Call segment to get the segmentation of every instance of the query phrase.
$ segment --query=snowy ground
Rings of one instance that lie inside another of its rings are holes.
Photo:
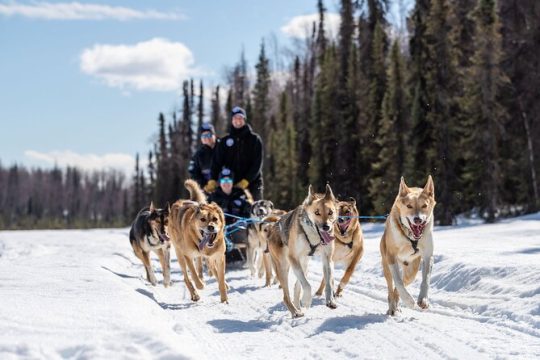
[[[403,309],[402,317],[392,318],[384,315],[387,308],[385,282],[382,276],[378,248],[382,225],[364,224],[366,253],[335,311],[328,309],[319,297],[303,318],[293,320],[282,303],[282,292],[277,287],[261,288],[263,280],[250,278],[246,269],[228,269],[227,280],[231,287],[228,306],[220,303],[216,281],[210,279],[199,303],[192,303],[180,277],[179,264],[173,259],[173,287],[166,289],[160,284],[154,288],[143,279],[144,268],[131,252],[126,229],[79,231],[36,231],[0,232],[0,359],[115,358],[176,358],[265,359],[410,358],[444,358],[467,359],[499,358],[538,359],[540,355],[540,214],[494,224],[435,229],[435,260],[431,291],[432,308],[427,311]],[[321,262],[316,258],[310,265],[310,281],[315,289],[321,276]],[[153,258],[158,280],[161,276],[158,260]],[[416,298],[419,284],[418,278],[411,290]],[[339,278],[344,271],[339,267],[335,273]]]

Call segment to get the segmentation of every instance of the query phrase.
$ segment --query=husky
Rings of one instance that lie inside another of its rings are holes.
[[[408,188],[402,176],[399,191],[385,224],[385,229],[381,240],[380,247],[384,275],[388,286],[388,303],[389,307],[387,314],[393,316],[400,312],[399,302],[400,296],[406,306],[410,308],[415,308],[415,301],[406,288],[415,278],[422,261],[422,279],[419,297],[417,303],[420,308],[427,309],[429,305],[428,298],[428,293],[433,262],[433,239],[432,239],[434,220],[433,210],[436,203],[434,193],[434,183],[430,175],[424,188]]]
[[[334,250],[334,225],[338,219],[337,202],[329,185],[326,185],[326,194],[315,194],[310,184],[308,194],[303,203],[294,210],[282,216],[274,226],[269,238],[269,250],[277,272],[277,276],[284,293],[284,302],[291,313],[293,318],[302,317],[301,306],[307,308],[311,306],[312,299],[311,286],[306,278],[309,257],[317,253],[321,255],[323,264],[323,271],[326,284],[325,289],[326,305],[333,310],[337,307],[334,297],[333,288],[333,278],[334,264],[332,258]],[[291,266],[297,279],[294,290],[294,304],[290,299],[288,281],[288,275]],[[301,302],[300,299],[301,291],[303,292]]]
[[[191,200],[178,200],[171,208],[169,218],[169,226],[171,238],[183,275],[186,286],[190,293],[192,302],[201,299],[193,285],[193,281],[197,289],[203,289],[205,285],[198,272],[195,268],[194,259],[205,258],[210,273],[217,278],[221,301],[223,303],[228,303],[227,290],[227,285],[225,281],[225,252],[226,248],[224,234],[225,221],[224,214],[220,207],[214,203],[207,203],[206,197],[197,183],[192,180],[186,180],[185,186],[190,192]],[[188,273],[188,268],[191,273],[192,282]]]
[[[162,270],[164,279],[163,283],[165,287],[170,286],[170,243],[167,229],[168,225],[168,209],[156,209],[151,202],[150,207],[144,208],[138,213],[131,227],[129,234],[130,243],[136,256],[142,261],[146,271],[147,280],[154,286],[157,282],[150,260],[150,252],[153,251],[158,255]]]
[[[252,221],[248,226],[248,236],[247,259],[247,263],[252,277],[255,276],[257,271],[260,279],[264,275],[265,269],[264,270],[263,254],[267,247],[265,239],[261,237],[261,228],[260,226],[264,217],[271,215],[274,209],[274,206],[272,202],[268,200],[258,200],[252,204],[250,212],[250,218]]]
[[[339,201],[338,206],[339,220],[334,224],[335,242],[335,248],[333,258],[334,262],[343,264],[346,270],[335,292],[335,297],[340,297],[345,287],[348,283],[358,263],[362,258],[364,251],[364,242],[363,235],[358,216],[359,212],[356,206],[356,201],[353,197],[348,201]],[[323,277],[319,288],[316,293],[317,296],[321,296],[325,286],[325,282]]]

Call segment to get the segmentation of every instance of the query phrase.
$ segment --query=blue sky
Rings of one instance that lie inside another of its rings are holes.
[[[53,160],[61,164],[71,161],[80,166],[107,166],[116,161],[126,168],[136,152],[148,152],[159,112],[170,112],[178,100],[178,86],[169,83],[193,76],[197,79],[203,78],[207,87],[222,82],[223,68],[235,64],[243,46],[250,66],[254,66],[262,37],[274,35],[281,45],[290,45],[292,33],[286,34],[280,29],[296,17],[316,13],[316,0],[302,0],[154,1],[81,1],[77,2],[0,0],[0,108],[0,160],[4,166],[16,162],[31,166],[50,166]],[[326,1],[329,11],[336,12],[336,2]],[[169,58],[174,64],[160,65]]]

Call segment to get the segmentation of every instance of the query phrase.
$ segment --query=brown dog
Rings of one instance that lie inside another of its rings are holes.
[[[336,240],[333,258],[334,262],[345,264],[346,270],[335,292],[335,297],[340,297],[345,287],[348,283],[358,263],[362,257],[364,252],[362,231],[358,217],[358,212],[355,199],[351,198],[351,201],[340,201],[338,204],[338,211],[340,217],[334,227],[334,232]],[[317,297],[321,295],[325,286],[325,281],[323,277],[319,288],[316,293]]]
[[[208,204],[204,194],[196,182],[192,180],[186,180],[185,186],[190,192],[191,200],[180,200],[174,203],[170,210],[169,227],[172,243],[175,249],[180,266],[182,270],[187,288],[190,292],[192,301],[198,301],[200,298],[188,274],[188,267],[197,289],[203,289],[205,285],[195,269],[194,260],[201,257],[205,259],[211,272],[218,280],[221,302],[227,303],[227,286],[225,280],[225,248],[224,231],[225,221],[223,211],[214,203]]]
[[[428,293],[433,261],[433,242],[432,237],[434,221],[433,211],[435,206],[434,183],[430,175],[424,188],[408,188],[402,176],[398,194],[392,207],[390,214],[385,223],[385,229],[380,245],[383,269],[388,288],[388,300],[389,308],[387,314],[394,315],[400,311],[399,300],[401,296],[405,305],[410,308],[415,308],[415,302],[413,298],[405,288],[414,280],[422,261],[422,280],[420,292],[417,303],[421,308],[425,309],[429,306],[428,299]]]

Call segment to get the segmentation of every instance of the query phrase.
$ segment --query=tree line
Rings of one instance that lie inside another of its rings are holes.
[[[402,174],[409,185],[422,186],[430,173],[434,177],[437,197],[436,218],[440,224],[452,224],[457,214],[468,213],[492,222],[501,217],[540,210],[538,178],[540,138],[540,50],[540,3],[534,0],[417,0],[405,20],[407,34],[398,32],[395,25],[387,22],[390,0],[343,0],[339,1],[340,25],[338,34],[330,34],[326,25],[327,10],[322,0],[317,0],[318,20],[313,23],[306,38],[269,56],[269,43],[262,40],[256,65],[250,68],[243,51],[238,62],[227,69],[224,83],[208,90],[201,81],[187,80],[182,83],[182,94],[172,115],[159,113],[157,139],[150,150],[144,154],[146,167],[138,153],[134,175],[127,183],[119,173],[84,174],[75,169],[29,170],[20,167],[0,168],[0,226],[13,226],[13,220],[38,224],[44,216],[59,225],[80,223],[89,226],[127,224],[139,209],[153,200],[159,207],[187,195],[182,185],[190,158],[199,144],[197,128],[204,121],[211,121],[220,136],[228,131],[232,106],[239,105],[246,109],[249,123],[263,139],[265,196],[281,209],[291,209],[305,197],[309,183],[322,190],[328,182],[340,198],[355,197],[362,215],[389,213]],[[57,190],[38,191],[39,186]],[[33,214],[27,221],[24,214]]]
[[[117,171],[106,171],[84,172],[74,167],[45,169],[28,169],[22,166],[14,165],[6,168],[0,164],[0,229],[26,229],[118,227],[127,225],[132,219],[130,194],[131,190],[127,184],[125,174]]]

